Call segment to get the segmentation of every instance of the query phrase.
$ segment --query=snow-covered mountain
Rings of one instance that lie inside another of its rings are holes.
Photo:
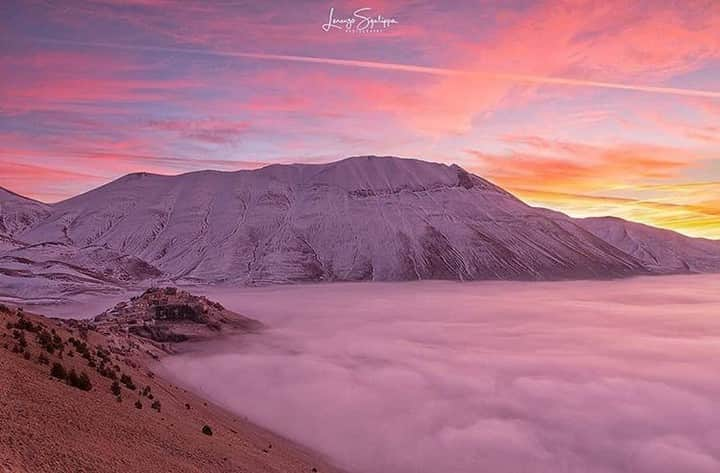
[[[0,243],[0,250],[7,246],[12,239],[13,235],[36,223],[46,217],[50,212],[49,206],[40,202],[18,195],[4,188],[0,187]]]
[[[531,207],[497,186],[454,165],[388,157],[357,157],[322,165],[274,165],[256,170],[231,172],[201,171],[172,177],[142,173],[128,175],[99,188],[57,204],[41,207],[48,211],[29,224],[16,227],[12,237],[29,245],[52,242],[83,252],[88,248],[105,248],[119,262],[135,257],[133,267],[140,267],[138,279],[155,276],[155,268],[167,279],[190,282],[278,283],[300,281],[453,279],[527,279],[604,278],[669,271],[660,252],[656,263],[649,264],[646,255],[632,251],[589,220],[576,220],[559,213]],[[685,270],[720,270],[713,250],[715,242],[709,243],[706,261],[702,256]],[[684,247],[694,245],[694,238],[667,239],[668,243]],[[33,249],[13,249],[24,253],[22,257],[32,261]],[[664,239],[657,237],[652,246],[662,248]],[[86,263],[108,268],[96,259]]]
[[[84,246],[71,245],[53,238],[40,242],[30,242],[19,235],[51,215],[53,206],[23,197],[0,187],[0,298],[4,298],[42,301],[77,291],[106,293],[121,291],[128,284],[162,276],[162,272],[138,258],[118,252],[106,247],[92,245]]]
[[[643,264],[654,272],[680,273],[689,272],[715,272],[720,270],[720,242],[701,238],[691,238],[672,231],[657,228],[634,222],[630,222],[616,217],[598,217],[577,220],[582,226],[609,243],[640,260]]]

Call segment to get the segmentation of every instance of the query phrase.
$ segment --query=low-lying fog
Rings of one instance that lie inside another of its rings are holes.
[[[199,347],[193,353],[167,359],[162,368],[178,382],[265,426],[324,453],[351,471],[400,473],[555,472],[717,473],[720,469],[720,276],[684,276],[645,278],[607,282],[516,283],[366,283],[203,291],[232,309],[265,322],[270,327],[264,334]]]

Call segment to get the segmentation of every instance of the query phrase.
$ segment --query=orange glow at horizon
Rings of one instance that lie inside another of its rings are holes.
[[[694,237],[720,239],[720,198],[720,183],[692,184],[688,187],[703,188],[716,195],[714,200],[703,201],[697,195],[688,197],[684,200],[677,203],[668,203],[661,200],[646,200],[567,194],[533,190],[507,188],[515,195],[530,205],[554,209],[573,217],[596,217],[613,216],[648,225],[672,230]],[[682,191],[676,194],[668,189],[668,195],[673,195],[672,200],[677,201],[677,195],[683,195]],[[685,186],[678,186],[680,191]]]

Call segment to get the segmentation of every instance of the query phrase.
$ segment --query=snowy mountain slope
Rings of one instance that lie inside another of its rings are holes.
[[[716,272],[720,270],[720,242],[701,238],[692,238],[670,231],[612,217],[597,217],[576,220],[580,225],[607,242],[640,260],[644,265],[656,272],[678,273],[691,272]]]
[[[87,193],[54,205],[50,217],[21,233],[22,240],[33,242],[59,241],[76,246],[97,245],[140,258],[175,279],[194,281],[236,281],[245,283],[338,280],[477,279],[540,279],[621,276],[646,272],[640,262],[570,221],[550,218],[496,186],[455,166],[386,157],[358,157],[323,165],[270,166],[256,171],[221,172],[207,171],[175,176],[161,176],[142,173],[129,175]]]
[[[138,258],[120,254],[113,250],[102,247],[86,247],[78,248],[64,243],[54,242],[22,246],[0,252],[0,298],[21,296],[25,299],[44,298],[50,297],[57,298],[83,292],[110,293],[121,291],[127,286],[161,277],[163,273]]]
[[[0,266],[4,269],[10,268],[19,269],[26,266],[66,268],[64,272],[77,273],[100,280],[120,284],[127,281],[138,281],[162,276],[161,272],[138,258],[122,254],[107,248],[96,246],[91,246],[79,248],[62,243],[53,242],[30,245],[4,252],[0,256]]]
[[[0,243],[0,250],[7,245],[13,235],[33,225],[43,219],[50,213],[49,206],[42,203],[19,195],[0,187],[0,240],[4,243]]]
[[[300,281],[448,279],[538,279],[603,278],[676,271],[674,262],[666,267],[663,260],[650,265],[645,254],[635,252],[592,225],[557,212],[530,207],[497,186],[454,165],[387,157],[355,157],[332,163],[312,165],[273,165],[258,170],[230,172],[204,171],[175,176],[163,176],[144,173],[131,174],[89,192],[50,206],[46,216],[12,234],[15,240],[30,244],[57,242],[60,248],[104,248],[118,258],[101,254],[76,266],[102,268],[101,273],[130,258],[142,269],[139,276],[125,270],[128,284],[146,277],[192,282],[278,283]],[[711,248],[705,257],[700,253],[685,272],[720,270]],[[73,264],[80,256],[65,254],[57,260]],[[689,245],[694,239],[676,239],[674,245]],[[31,248],[24,248],[26,258],[34,261]],[[10,250],[0,250],[0,256],[17,256]],[[663,247],[660,238],[653,245]]]

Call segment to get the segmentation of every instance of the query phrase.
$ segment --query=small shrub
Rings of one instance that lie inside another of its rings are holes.
[[[202,433],[209,436],[212,436],[213,434],[211,427],[207,425],[204,425],[202,429]]]
[[[140,400],[137,400],[135,404],[135,407],[138,409],[142,409],[142,404]]]
[[[64,367],[64,366],[59,363],[55,362],[52,367],[50,373],[51,376],[56,378],[58,379],[65,380],[67,377],[67,373]]]
[[[119,383],[116,381],[114,381],[111,385],[111,391],[114,395],[119,396],[121,392],[121,388]]]
[[[92,390],[92,385],[89,377],[86,372],[82,372],[80,375],[80,379],[79,380],[80,382],[78,387],[83,390],[88,391]]]
[[[155,400],[150,407],[158,412],[160,412],[161,408],[161,404],[159,400]]]
[[[52,337],[50,333],[45,330],[42,331],[37,334],[37,340],[40,345],[45,346],[51,344],[52,340]]]
[[[96,356],[101,359],[103,363],[111,361],[110,360],[110,352],[106,350],[99,346],[96,350]]]
[[[32,332],[38,331],[40,326],[36,326],[31,322],[27,320],[23,317],[21,317],[15,325],[15,327],[21,330],[26,330]]]
[[[29,360],[31,359],[31,353],[29,351],[25,351],[23,355],[24,359]]]
[[[131,376],[130,376],[126,374],[122,374],[120,380],[120,382],[126,386],[129,389],[135,391],[136,387],[133,382]]]
[[[62,352],[63,348],[63,343],[61,338],[57,334],[53,334],[45,329],[41,330],[38,325],[36,332],[37,332],[36,338],[39,345],[49,353],[52,354],[56,351]]]
[[[104,365],[100,365],[97,370],[100,375],[102,376],[116,381],[117,377],[116,373],[112,369],[108,368]]]
[[[73,386],[75,386],[78,382],[79,384],[79,377],[75,370],[71,369],[69,373],[67,374],[67,378],[66,380],[68,385]]]
[[[89,377],[84,371],[79,376],[73,368],[71,370],[67,377],[67,384],[73,387],[86,391],[90,391],[92,387]]]
[[[90,355],[87,343],[77,339],[71,337],[69,340],[71,344],[75,347],[75,351],[80,354],[87,359],[89,359]]]

